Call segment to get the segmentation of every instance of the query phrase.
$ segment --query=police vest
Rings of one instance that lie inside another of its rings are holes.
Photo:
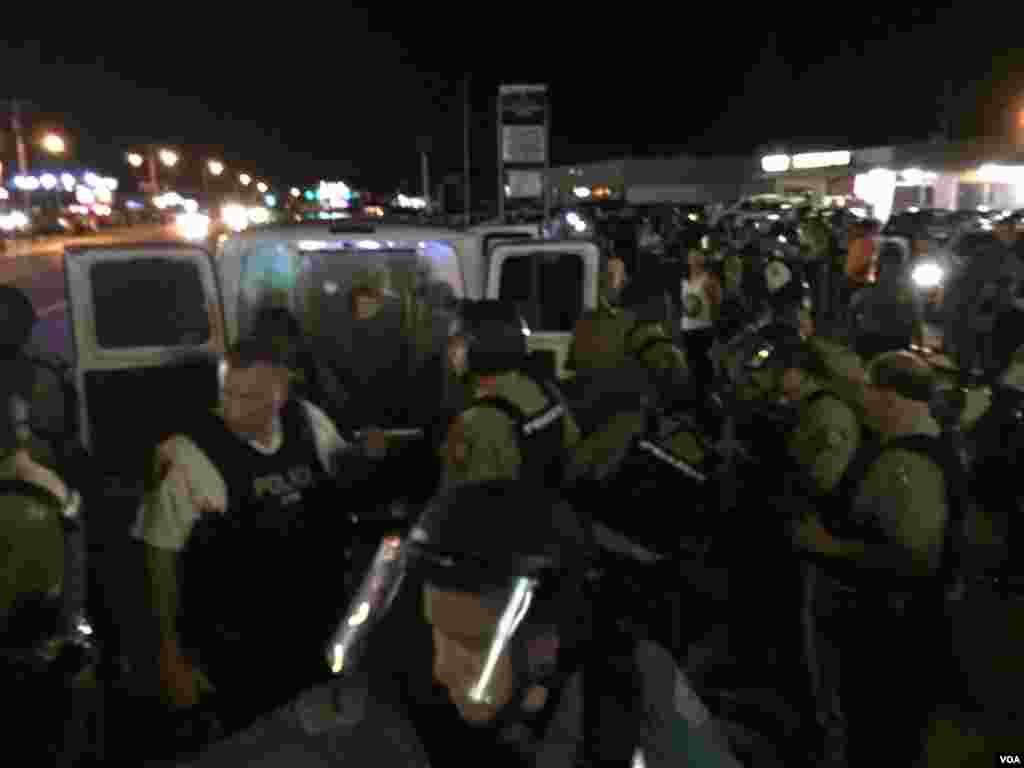
[[[944,478],[947,515],[939,569],[933,578],[899,582],[890,574],[875,575],[855,571],[840,579],[854,586],[885,591],[933,592],[937,593],[950,588],[959,575],[960,559],[964,544],[964,525],[970,502],[967,489],[967,473],[961,461],[947,441],[940,437],[919,434],[899,437],[884,443],[862,427],[862,439],[858,450],[837,487],[823,498],[819,506],[823,525],[839,538],[851,538],[873,543],[883,543],[889,539],[875,521],[859,522],[854,518],[854,507],[861,485],[880,456],[889,450],[903,450],[923,455],[939,467]],[[835,395],[826,390],[810,396],[816,398]]]
[[[548,395],[548,404],[540,411],[528,416],[519,405],[504,397],[492,396],[475,399],[470,407],[492,407],[504,413],[514,424],[521,456],[520,478],[544,488],[559,488],[563,481],[566,462],[564,421],[569,412],[562,396],[552,384],[530,378]]]
[[[281,412],[282,445],[274,455],[266,456],[232,433],[217,414],[208,413],[185,432],[223,476],[227,490],[227,511],[223,514],[204,514],[195,522],[183,552],[182,619],[180,625],[184,641],[202,647],[230,636],[269,643],[317,620],[318,607],[309,600],[311,588],[324,583],[327,569],[324,547],[334,542],[338,554],[347,542],[335,542],[345,529],[338,525],[342,512],[328,503],[329,479],[319,459],[309,418],[301,401],[289,400]]]
[[[7,617],[5,633],[0,640],[0,648],[26,651],[38,647],[48,639],[60,633],[64,601],[63,593],[59,595],[45,594],[19,594],[14,596],[13,613]],[[14,478],[0,481],[0,496],[11,496],[22,497],[49,510],[54,510],[51,532],[55,535],[61,525],[68,531],[69,523],[58,511],[62,506],[58,498],[44,488],[22,480]],[[7,563],[0,563],[0,569],[7,567]],[[18,546],[21,542],[14,540],[13,545]],[[67,537],[62,537],[67,548]],[[40,554],[33,556],[38,559]]]

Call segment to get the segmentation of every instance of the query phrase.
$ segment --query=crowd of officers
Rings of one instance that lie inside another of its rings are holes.
[[[153,653],[161,696],[174,712],[194,712],[215,693],[218,726],[235,731],[324,675],[322,642],[338,619],[339,605],[314,597],[338,581],[337,542],[353,537],[352,517],[317,514],[345,499],[416,502],[488,482],[514,480],[586,501],[583,512],[612,533],[651,520],[651,528],[709,532],[697,554],[707,562],[724,562],[737,573],[730,587],[738,662],[770,665],[758,645],[782,647],[780,682],[803,715],[801,732],[789,734],[812,765],[863,765],[964,764],[971,750],[990,750],[1013,731],[1019,705],[969,677],[983,651],[972,645],[973,660],[955,641],[949,606],[961,569],[955,530],[975,507],[958,436],[963,408],[939,421],[943,375],[959,390],[966,380],[953,361],[911,349],[919,334],[874,332],[869,345],[818,331],[825,316],[814,296],[854,295],[848,275],[755,243],[708,238],[686,252],[686,263],[648,268],[642,254],[608,251],[598,307],[578,319],[567,364],[572,377],[557,384],[550,361],[531,352],[516,308],[489,300],[466,306],[447,348],[447,378],[440,410],[412,449],[377,428],[356,436],[344,419],[338,376],[315,361],[288,311],[268,308],[228,355],[217,413],[202,413],[158,447],[133,534],[146,551],[145,583],[159,631]],[[35,536],[21,521],[74,515],[75,491],[38,461],[9,418],[1,468],[20,495],[3,497],[4,524]],[[697,506],[666,485],[631,509],[603,509],[601,496],[644,440],[692,479],[694,468],[720,502]],[[25,595],[53,595],[65,577],[45,571],[46,558],[17,558],[29,550],[12,534],[0,603],[4,633]],[[371,322],[382,300],[381,287],[369,278],[353,286],[351,310]],[[1004,355],[984,383],[998,389],[1020,375],[1021,353]],[[996,502],[1017,512],[1019,494],[1008,485]],[[858,253],[866,232],[850,232],[846,253]],[[355,546],[346,551],[354,572],[365,557]],[[671,540],[659,549],[670,558],[680,553]],[[838,240],[825,229],[826,250]]]

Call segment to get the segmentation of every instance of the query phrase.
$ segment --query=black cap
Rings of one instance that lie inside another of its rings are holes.
[[[868,379],[875,387],[894,391],[905,399],[928,403],[932,402],[936,392],[936,377],[932,368],[922,359],[910,351],[901,350],[884,353],[873,360],[868,367]]]

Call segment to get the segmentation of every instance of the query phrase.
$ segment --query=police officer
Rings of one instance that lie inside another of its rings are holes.
[[[354,676],[368,668],[370,691],[389,689],[404,701],[433,765],[447,765],[459,760],[490,765],[552,766],[634,764],[639,752],[645,765],[737,765],[717,726],[669,655],[661,647],[638,639],[619,625],[615,599],[588,580],[594,551],[591,535],[578,515],[556,495],[522,482],[505,480],[462,486],[434,500],[405,541],[384,541],[376,564],[340,625],[328,652],[337,672]],[[425,658],[418,645],[425,641],[433,653]],[[444,692],[440,698],[429,692],[431,681]],[[611,588],[616,576],[609,574],[605,583]],[[425,623],[429,633],[416,632]]]
[[[993,231],[1007,249],[1004,269],[1007,274],[1009,294],[1005,308],[996,318],[993,329],[994,343],[993,353],[1000,368],[1006,365],[1024,339],[1024,241],[1018,232],[1015,218],[1007,216],[996,221]]]
[[[912,344],[921,344],[923,340],[923,304],[912,290],[904,262],[902,249],[894,243],[887,243],[881,250],[878,257],[878,279],[874,284],[861,289],[852,297],[849,312],[851,324],[850,338],[859,355],[865,359],[871,359],[887,351],[910,348]]]
[[[350,537],[349,515],[362,510],[356,499],[367,490],[356,488],[346,497],[332,494],[336,483],[354,481],[363,470],[329,418],[311,403],[289,397],[287,361],[278,347],[267,340],[243,339],[229,351],[222,383],[222,407],[216,412],[202,413],[157,448],[151,489],[141,506],[133,535],[145,544],[147,586],[159,629],[158,661],[162,692],[173,710],[190,710],[200,703],[200,696],[216,688],[220,718],[227,728],[236,727],[285,700],[319,673],[317,667],[302,663],[333,619],[334,586],[342,577],[335,566]],[[374,435],[373,454],[385,450],[381,435]]]
[[[659,407],[670,411],[677,410],[693,402],[696,396],[694,379],[691,373],[685,349],[675,342],[669,329],[672,321],[670,301],[664,291],[655,285],[637,285],[634,291],[624,296],[624,308],[632,313],[634,320],[625,337],[626,352],[631,357],[639,361],[651,378]]]
[[[935,383],[928,365],[907,351],[882,355],[870,365],[864,400],[866,422],[880,435],[882,446],[849,470],[850,504],[845,513],[826,525],[820,516],[807,516],[792,529],[797,548],[813,555],[826,575],[821,584],[830,590],[831,622],[818,621],[820,652],[839,660],[823,663],[832,673],[841,668],[840,700],[847,726],[847,756],[852,764],[869,764],[885,759],[911,765],[921,749],[921,734],[933,696],[930,680],[948,660],[926,651],[942,646],[937,613],[943,567],[947,561],[947,520],[960,502],[956,495],[958,462],[936,439],[941,430],[929,411]]]
[[[468,483],[504,478],[520,478],[546,487],[557,486],[563,482],[570,452],[579,441],[580,431],[557,386],[532,372],[524,326],[510,317],[501,317],[501,307],[496,307],[496,316],[467,334],[466,363],[472,382],[474,400],[451,423],[442,450],[443,473],[442,488],[451,488]]]
[[[3,695],[6,702],[7,749],[45,765],[59,757],[71,764],[95,754],[93,745],[75,739],[76,731],[95,704],[92,665],[91,630],[79,601],[85,575],[74,552],[83,498],[54,472],[36,461],[29,453],[22,418],[26,410],[17,404],[30,395],[32,371],[22,360],[0,361],[0,532],[0,674],[4,678]]]

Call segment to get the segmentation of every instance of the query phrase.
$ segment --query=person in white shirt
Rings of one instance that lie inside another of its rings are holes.
[[[714,326],[722,299],[722,286],[718,277],[707,269],[707,255],[700,249],[691,249],[688,255],[689,273],[682,279],[680,299],[682,311],[680,327],[683,343],[694,374],[697,391],[698,403],[702,404],[706,402],[713,374],[713,366],[710,354],[714,341]]]

